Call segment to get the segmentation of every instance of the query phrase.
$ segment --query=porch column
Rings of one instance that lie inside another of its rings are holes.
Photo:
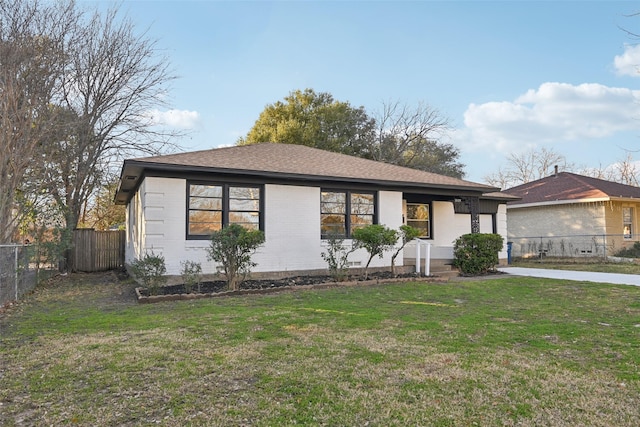
[[[479,205],[479,197],[466,197],[462,199],[468,207],[470,212],[471,218],[471,233],[480,233]]]

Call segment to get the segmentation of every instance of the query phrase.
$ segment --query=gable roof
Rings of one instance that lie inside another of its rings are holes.
[[[116,202],[126,203],[129,197],[128,193],[135,187],[145,171],[166,171],[199,172],[288,179],[299,179],[309,181],[331,181],[369,183],[407,187],[425,187],[486,193],[498,191],[495,187],[437,174],[356,157],[300,145],[273,143],[261,143],[252,145],[236,146],[191,152],[125,160],[121,174],[119,189],[116,195]]]
[[[583,201],[598,201],[624,198],[633,199],[640,199],[640,187],[636,187],[567,172],[563,172],[505,190],[504,193],[520,197],[520,200],[508,202],[509,206],[572,203]]]

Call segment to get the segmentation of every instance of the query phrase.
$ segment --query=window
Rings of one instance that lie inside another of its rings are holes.
[[[331,235],[335,235],[349,238],[354,230],[375,223],[375,197],[374,193],[342,191],[322,191],[320,208],[321,214],[321,237],[326,238]]]
[[[632,207],[623,207],[622,214],[623,212],[623,235],[624,239],[633,239],[633,217],[634,211]]]
[[[228,184],[202,184],[188,183],[188,192],[187,237],[193,239],[206,239],[214,232],[229,224],[239,224],[248,229],[261,229],[261,188],[257,187]]]
[[[430,238],[430,213],[428,204],[407,203],[406,224],[422,231],[419,237],[424,238]]]

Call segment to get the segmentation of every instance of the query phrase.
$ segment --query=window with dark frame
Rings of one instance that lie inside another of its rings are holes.
[[[634,211],[632,207],[623,207],[622,213],[623,215],[623,239],[633,239],[633,213]]]
[[[407,208],[406,217],[406,224],[415,228],[421,231],[420,238],[430,238],[430,213],[429,204],[419,203],[407,203],[406,210]]]
[[[321,201],[320,205],[321,217],[321,238],[327,238],[332,235],[345,238],[349,238],[355,229],[364,227],[375,223],[376,216],[375,201],[375,193],[352,191],[323,191],[321,193]]]
[[[214,232],[229,224],[238,224],[250,230],[261,229],[261,187],[230,184],[188,183],[187,239],[207,239]]]

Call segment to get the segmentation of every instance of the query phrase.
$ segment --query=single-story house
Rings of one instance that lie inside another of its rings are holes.
[[[520,198],[507,203],[508,231],[508,240],[513,242],[513,250],[514,256],[552,255],[557,256],[609,256],[640,241],[638,230],[638,213],[640,206],[640,188],[572,173],[556,171],[553,175],[505,190],[503,192]]]
[[[227,224],[237,223],[249,228],[264,230],[266,241],[251,259],[257,263],[253,272],[295,273],[327,270],[327,265],[321,255],[326,249],[326,238],[331,232],[345,235],[347,243],[354,228],[369,224],[382,224],[394,230],[407,223],[422,230],[422,238],[431,244],[431,258],[452,261],[454,240],[463,234],[473,232],[498,233],[506,237],[506,201],[512,199],[493,187],[450,177],[299,145],[264,143],[124,160],[115,202],[126,206],[126,262],[131,262],[150,250],[164,255],[169,275],[179,275],[181,261],[190,260],[200,262],[205,273],[216,273],[216,267],[205,257],[209,234]],[[350,256],[350,266],[364,266],[368,257],[361,248]],[[414,244],[395,261],[398,266],[414,263]],[[391,253],[387,253],[382,259],[375,258],[370,267],[390,266]],[[506,261],[506,245],[499,257]]]

